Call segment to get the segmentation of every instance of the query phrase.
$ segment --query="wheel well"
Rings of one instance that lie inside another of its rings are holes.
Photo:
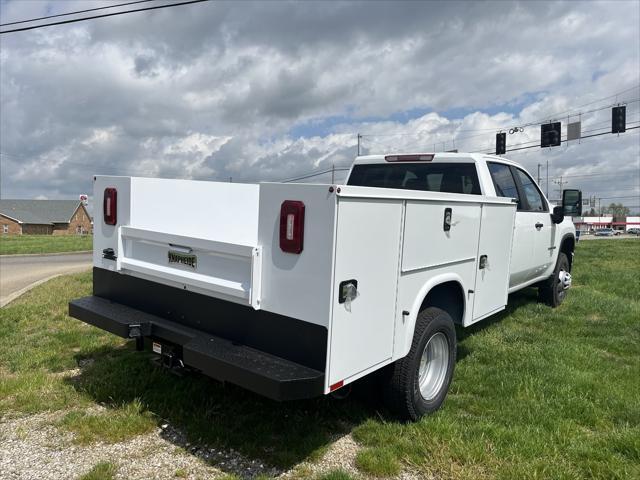
[[[568,259],[570,269],[571,269],[573,257],[572,253],[574,252],[575,248],[575,240],[573,236],[569,235],[562,240],[560,247],[560,252],[565,253]]]
[[[462,324],[463,320],[465,303],[463,290],[460,284],[455,281],[450,281],[438,285],[432,288],[424,299],[420,308],[420,311],[428,307],[438,307],[450,314],[455,323]]]

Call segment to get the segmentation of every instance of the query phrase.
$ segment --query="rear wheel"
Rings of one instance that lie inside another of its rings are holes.
[[[564,300],[571,285],[570,265],[566,254],[560,251],[553,274],[539,288],[539,300],[552,307],[558,307]]]
[[[404,419],[415,420],[438,409],[445,400],[453,374],[456,355],[456,339],[454,323],[450,315],[444,310],[434,307],[429,307],[419,313],[417,320],[411,348],[406,357],[391,365],[386,387],[386,398],[388,406]]]

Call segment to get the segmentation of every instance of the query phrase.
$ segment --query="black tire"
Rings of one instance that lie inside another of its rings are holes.
[[[570,264],[567,255],[560,251],[553,273],[543,284],[539,286],[538,291],[539,301],[540,301],[554,308],[560,306],[566,297],[567,290],[563,289],[560,279],[560,272],[563,270],[570,273]]]
[[[434,307],[428,307],[418,314],[411,348],[407,356],[390,365],[385,383],[385,400],[388,407],[404,420],[416,420],[426,414],[434,412],[441,406],[445,399],[451,382],[455,365],[457,344],[454,324],[450,315],[444,310]],[[446,372],[437,393],[429,399],[424,399],[419,386],[419,372],[422,355],[429,340],[439,333],[444,334],[448,348],[446,363]]]

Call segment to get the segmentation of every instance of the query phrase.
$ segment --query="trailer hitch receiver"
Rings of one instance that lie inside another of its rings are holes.
[[[150,324],[146,323],[142,323],[140,324],[130,324],[129,327],[128,337],[136,340],[136,350],[141,352],[144,348],[144,336],[150,335],[151,329]]]

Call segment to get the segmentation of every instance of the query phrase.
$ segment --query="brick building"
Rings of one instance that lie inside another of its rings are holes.
[[[92,227],[91,218],[83,204],[77,200],[25,200],[1,199],[0,204],[0,234],[38,234],[61,235],[78,235],[92,233]]]

